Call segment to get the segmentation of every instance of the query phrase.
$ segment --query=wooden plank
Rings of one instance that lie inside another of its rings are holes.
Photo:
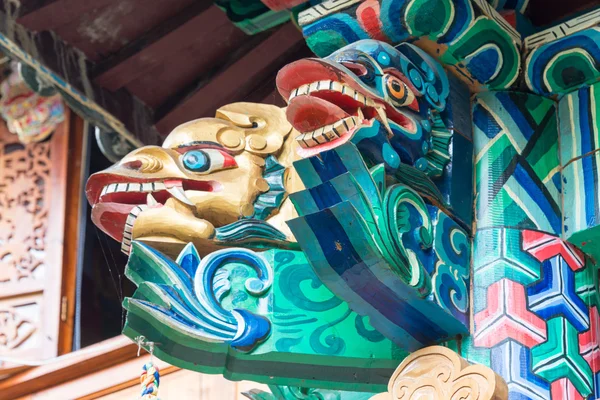
[[[113,366],[137,357],[138,346],[129,339],[123,336],[119,336],[78,351],[71,353],[45,365],[33,368],[0,381],[0,400],[9,400],[35,393],[43,390]],[[139,369],[137,372],[139,378]]]
[[[125,88],[154,109],[156,121],[160,119],[186,98],[232,64],[251,51],[270,35],[267,32],[251,36],[247,36],[237,28],[227,21],[219,31],[223,38],[218,42],[213,40],[211,45],[204,47],[194,46],[189,49],[170,55],[173,62],[169,64],[170,68],[160,65],[128,84]],[[156,85],[156,82],[169,82],[169,84]]]
[[[202,0],[198,2],[191,0],[127,0],[117,2],[83,14],[66,25],[58,27],[54,31],[57,35],[74,47],[84,52],[88,58],[95,62],[100,62],[104,59],[120,51],[123,47],[157,27],[161,26],[163,22],[182,12],[195,4],[201,7],[209,7],[208,0]]]
[[[50,204],[47,223],[48,227],[45,240],[46,262],[47,267],[44,277],[44,299],[43,326],[45,330],[43,352],[37,357],[43,359],[57,356],[58,352],[62,275],[67,207],[67,181],[69,173],[69,163],[70,159],[69,148],[69,141],[72,134],[70,122],[70,110],[65,107],[65,118],[53,134],[51,140],[52,145],[50,151],[51,164],[50,177],[50,185],[46,190],[51,191]]]
[[[17,22],[32,31],[55,30],[60,27],[68,24],[72,21],[80,18],[82,14],[93,11],[116,2],[116,0],[60,0],[49,2],[44,7],[38,8],[18,18]]]
[[[187,8],[183,11],[137,39],[129,43],[116,54],[95,67],[92,73],[92,79],[98,84],[112,91],[117,90],[133,80],[166,63],[174,69],[178,68],[177,61],[170,58],[181,52],[186,53],[188,64],[205,58],[211,59],[211,54],[196,58],[193,53],[199,49],[211,53],[212,47],[218,47],[222,40],[215,41],[214,37],[227,38],[231,35],[239,36],[243,34],[233,26],[222,11],[215,6],[208,7],[202,2]]]
[[[58,354],[64,354],[72,351],[72,346],[74,326],[76,279],[79,238],[79,225],[81,217],[81,203],[86,201],[83,192],[84,177],[82,175],[82,167],[84,140],[87,136],[87,132],[84,132],[84,121],[72,112],[69,121],[71,134],[69,140],[68,158],[69,162],[66,187],[66,203],[62,273],[60,315],[58,342]]]
[[[217,76],[176,107],[156,124],[160,132],[168,132],[181,123],[195,118],[214,115],[215,108],[242,98],[254,87],[260,84],[261,80],[267,78],[269,74],[273,74],[289,60],[289,56],[296,52],[304,46],[304,38],[293,24],[289,23],[280,28],[267,39],[250,52],[236,62],[223,72]]]

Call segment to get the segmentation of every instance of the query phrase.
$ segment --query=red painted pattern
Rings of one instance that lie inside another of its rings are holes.
[[[366,0],[357,9],[356,13],[358,22],[364,30],[368,33],[371,38],[389,43],[390,41],[383,31],[383,26],[380,17],[380,3],[376,0]]]
[[[551,398],[553,399],[584,400],[584,398],[576,389],[568,378],[562,378],[551,383]]]
[[[474,346],[490,348],[509,338],[530,348],[547,340],[546,323],[527,309],[526,295],[524,286],[508,279],[503,279],[489,286],[487,293],[487,308],[476,314],[474,318],[475,322]]]
[[[579,334],[579,341],[580,353],[590,366],[593,372],[596,373],[600,371],[600,348],[599,344],[600,324],[600,317],[596,306],[592,306],[589,311],[590,321],[590,329],[584,332]]]
[[[584,255],[579,249],[557,237],[541,232],[528,230],[524,230],[522,234],[523,249],[536,258],[541,261],[546,260],[560,254],[574,272],[583,268],[585,263]]]

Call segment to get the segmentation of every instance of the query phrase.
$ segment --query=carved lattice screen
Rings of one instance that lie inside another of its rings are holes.
[[[56,355],[60,320],[61,298],[61,281],[63,265],[63,244],[65,221],[66,181],[69,145],[67,123],[61,124],[50,139],[42,143],[23,145],[18,142],[17,136],[9,133],[4,122],[0,120],[0,354],[23,359],[45,359]],[[17,366],[0,362],[0,375],[8,372]]]

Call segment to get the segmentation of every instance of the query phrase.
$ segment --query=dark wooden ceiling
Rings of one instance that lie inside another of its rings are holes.
[[[255,35],[248,35],[233,25],[224,12],[206,0],[22,0],[0,2],[0,32],[40,62],[125,124],[126,128],[145,144],[156,144],[178,124],[198,117],[213,116],[216,108],[235,101],[255,101],[284,105],[275,91],[274,79],[278,70],[290,61],[310,55],[299,30],[290,22]]]
[[[214,110],[225,104],[238,101],[254,101],[284,105],[275,90],[274,80],[276,73],[283,65],[310,54],[298,29],[290,22],[255,35],[247,35],[235,26],[225,13],[208,0],[5,0],[0,3],[0,34],[9,40],[124,124],[125,128],[144,144],[157,144],[178,124],[200,117],[214,115]],[[597,5],[600,0],[530,0],[527,16],[539,27],[567,18],[573,13]]]

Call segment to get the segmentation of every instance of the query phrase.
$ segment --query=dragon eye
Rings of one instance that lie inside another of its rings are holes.
[[[412,91],[407,85],[398,78],[392,75],[386,75],[385,80],[385,84],[387,92],[394,105],[399,106],[406,106],[412,104],[415,99],[414,93]]]
[[[183,154],[182,161],[186,169],[195,172],[205,174],[211,173],[220,170],[235,167],[237,166],[235,159],[230,155],[223,151],[215,149],[196,149],[194,150],[190,150]]]

